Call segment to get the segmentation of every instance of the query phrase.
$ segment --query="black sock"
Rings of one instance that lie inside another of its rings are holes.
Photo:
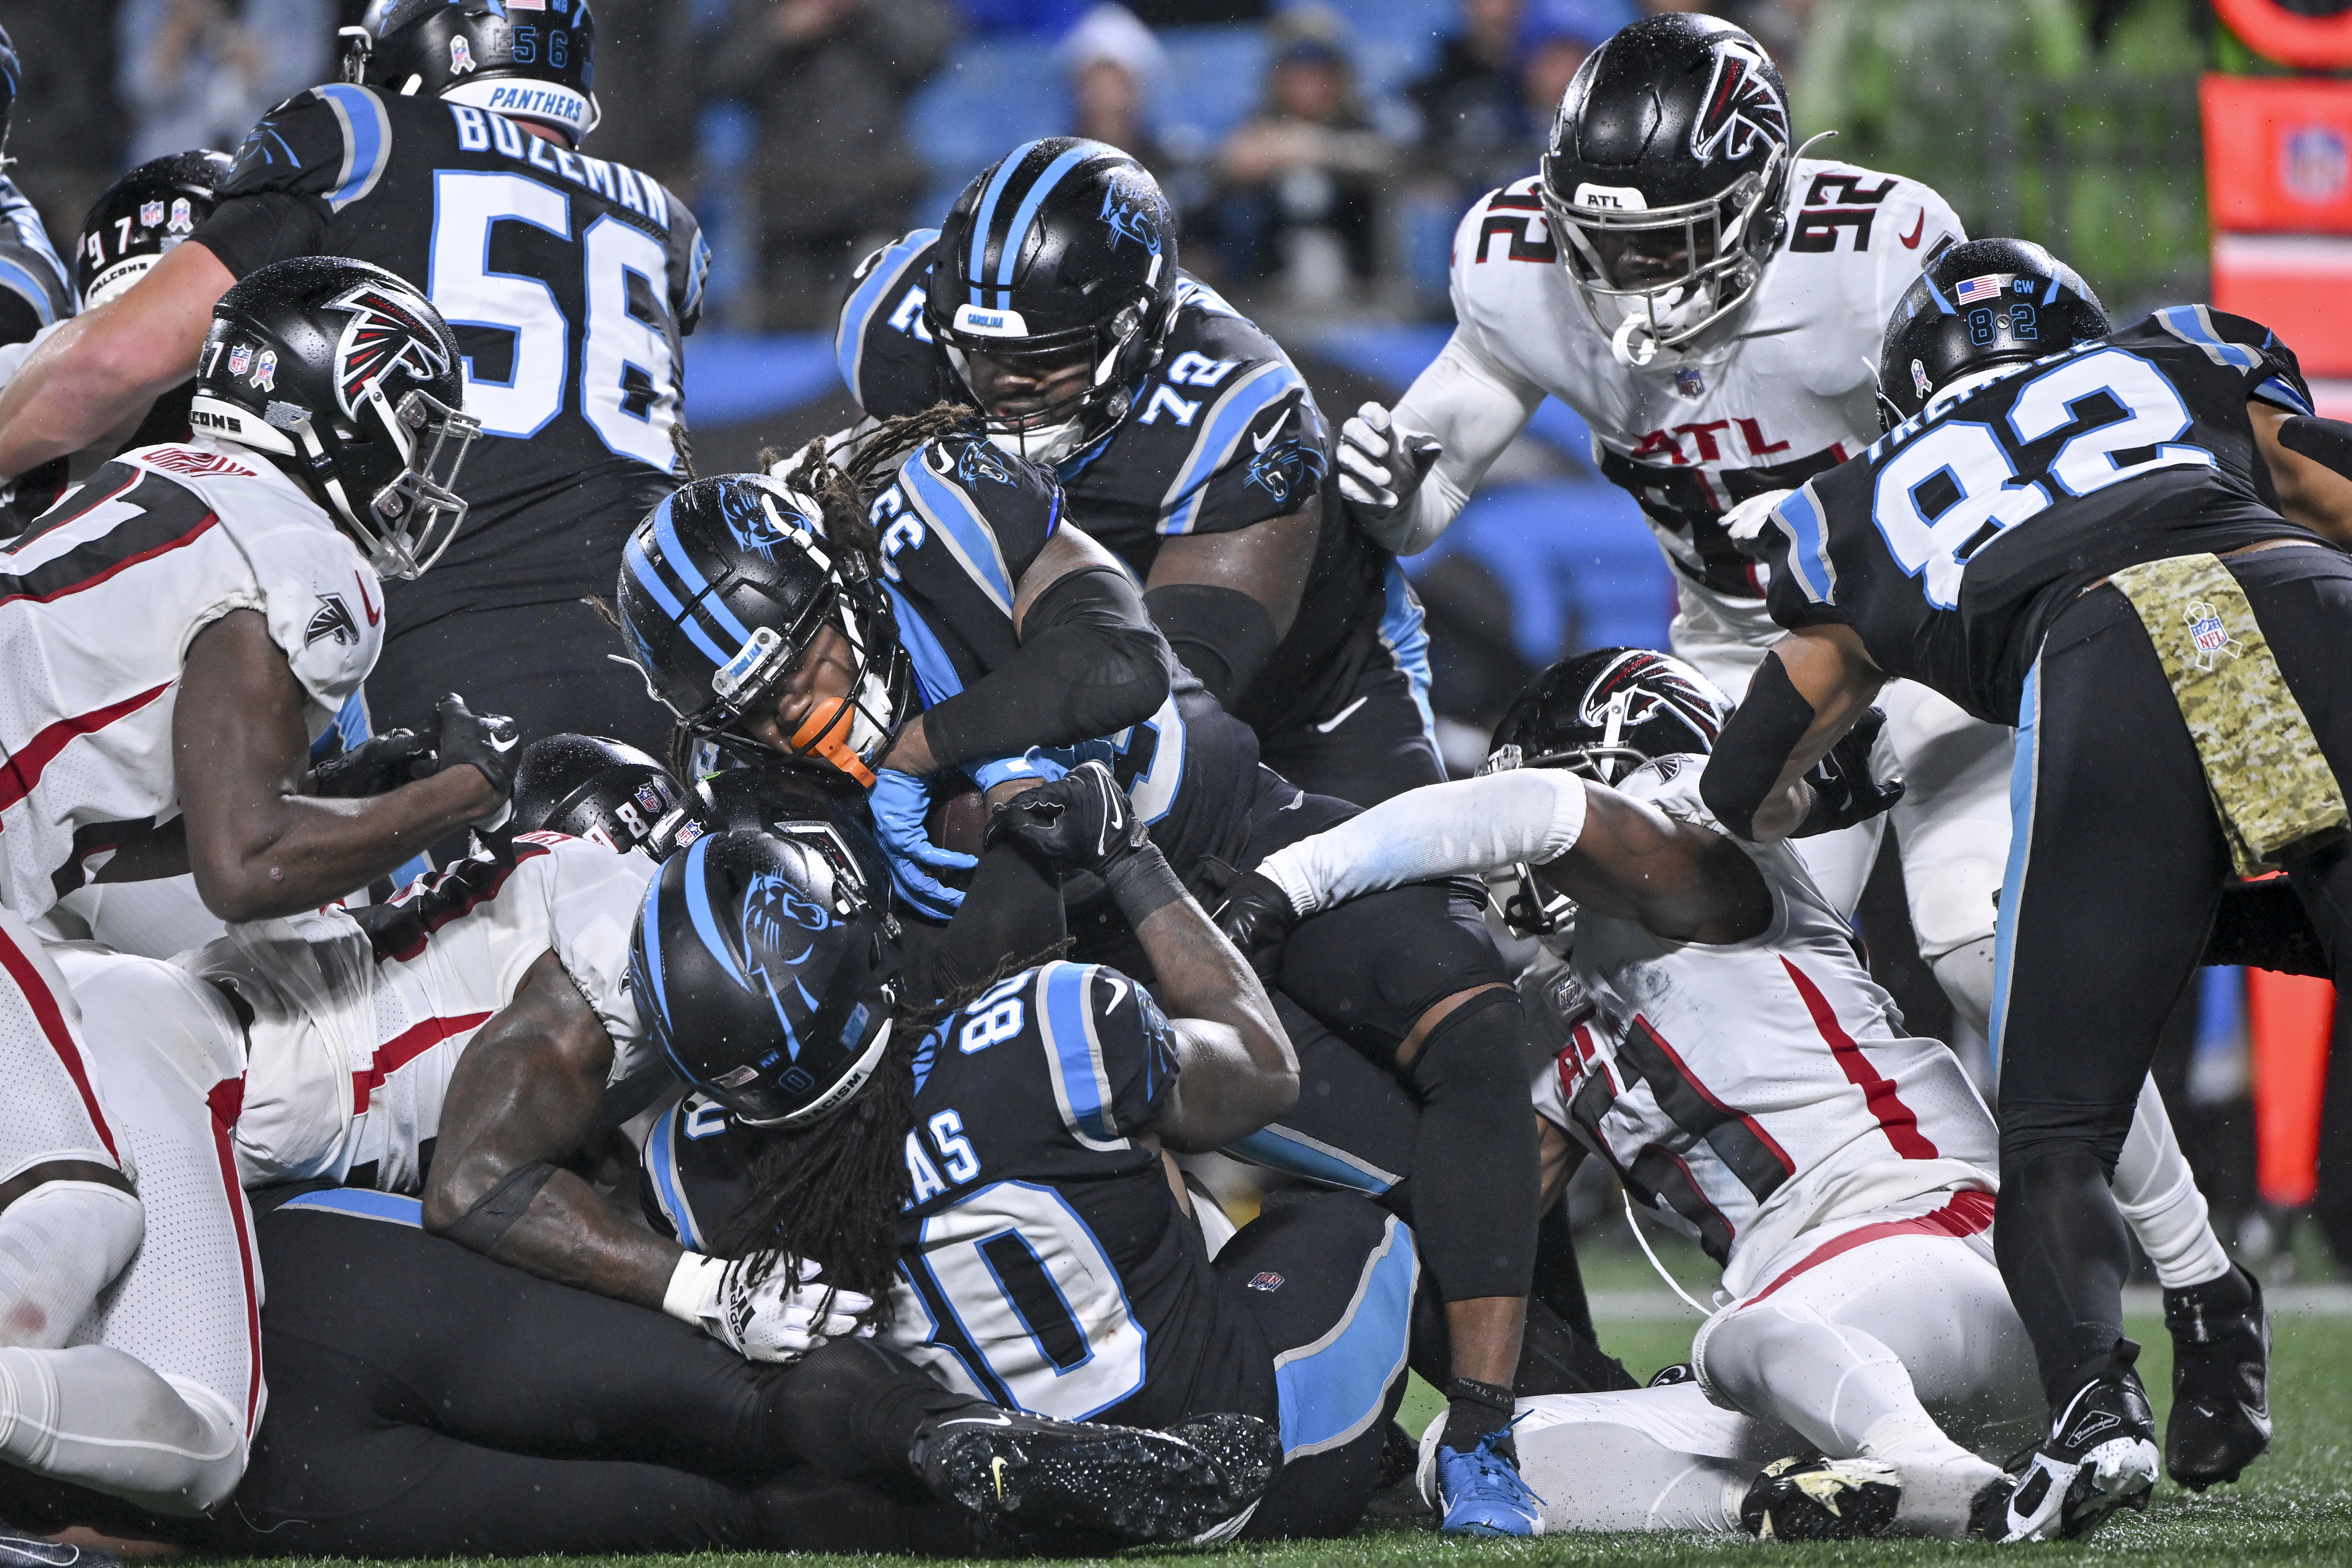
[[[834,1340],[779,1373],[772,1386],[774,1415],[783,1423],[791,1451],[809,1465],[835,1476],[911,1478],[910,1451],[920,1427],[936,1417],[962,1412],[985,1413],[995,1408],[942,1386],[909,1362],[866,1340]]]
[[[1444,1385],[1449,1404],[1443,1445],[1457,1452],[1467,1452],[1481,1440],[1499,1431],[1507,1435],[1495,1445],[1496,1450],[1516,1461],[1516,1448],[1507,1433],[1514,1417],[1515,1401],[1509,1389],[1457,1376]]]

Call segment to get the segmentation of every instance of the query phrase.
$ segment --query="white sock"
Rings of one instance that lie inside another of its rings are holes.
[[[2232,1265],[2210,1226],[2206,1204],[2178,1142],[2153,1078],[2143,1082],[2131,1128],[2110,1184],[2121,1213],[2167,1289],[2179,1289],[2221,1278]]]
[[[241,1478],[247,1452],[236,1417],[208,1390],[177,1388],[138,1360],[108,1346],[87,1345],[67,1350],[0,1349],[0,1456],[27,1469],[123,1499],[157,1512],[187,1515],[206,1512],[227,1500]]]
[[[114,1186],[82,1181],[51,1181],[34,1189],[0,1211],[0,1346],[53,1349],[63,1346],[106,1286],[128,1265],[143,1237],[143,1207],[137,1197]]]

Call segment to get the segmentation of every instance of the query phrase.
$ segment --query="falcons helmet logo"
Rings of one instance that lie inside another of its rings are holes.
[[[1715,696],[1689,677],[1686,665],[1644,649],[1629,652],[1593,683],[1582,699],[1579,718],[1586,725],[1607,730],[1613,707],[1623,704],[1616,732],[1623,733],[1661,716],[1672,715],[1710,747],[1719,736],[1725,715]]]
[[[1716,45],[1713,70],[1704,108],[1692,130],[1691,153],[1703,163],[1719,155],[1736,161],[1748,156],[1759,137],[1774,145],[1785,144],[1790,137],[1788,110],[1778,88],[1767,74],[1768,63],[1753,47],[1728,39]]]
[[[413,300],[373,283],[361,284],[334,300],[330,308],[348,311],[352,319],[338,342],[334,364],[338,405],[346,417],[354,416],[356,402],[372,384],[395,366],[404,367],[417,383],[428,384],[448,375],[450,365],[437,335],[417,311]]]

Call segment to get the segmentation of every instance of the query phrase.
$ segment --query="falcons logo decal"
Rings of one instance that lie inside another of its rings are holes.
[[[1625,708],[1619,732],[1628,731],[1669,711],[1711,746],[1719,736],[1724,714],[1711,695],[1689,680],[1676,663],[1645,651],[1632,651],[1594,682],[1580,705],[1580,720],[1588,726],[1606,730],[1612,706],[1622,692]],[[1645,675],[1653,679],[1658,689],[1643,690],[1635,683]]]
[[[346,417],[355,415],[355,403],[369,386],[397,364],[417,381],[425,384],[447,375],[450,366],[436,332],[420,317],[410,300],[371,283],[360,285],[332,302],[330,308],[348,311],[352,318],[337,346],[335,365],[338,403]]]
[[[1712,76],[1702,112],[1692,132],[1691,153],[1704,163],[1720,155],[1734,161],[1748,156],[1759,137],[1770,144],[1785,144],[1790,136],[1788,110],[1779,89],[1765,73],[1765,61],[1756,50],[1729,40],[1717,45]]]

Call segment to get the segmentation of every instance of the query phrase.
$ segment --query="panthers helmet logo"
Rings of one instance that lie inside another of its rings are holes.
[[[1701,114],[1694,125],[1691,139],[1691,154],[1704,163],[1719,154],[1733,162],[1748,156],[1759,139],[1773,146],[1785,146],[1790,139],[1788,110],[1779,89],[1766,72],[1769,65],[1753,45],[1727,38],[1717,44],[1712,75]]]
[[[795,512],[787,520],[778,512],[775,498],[756,485],[730,485],[720,489],[721,518],[738,544],[743,549],[772,563],[777,549],[793,542],[793,530],[805,530],[807,522]]]
[[[338,342],[335,358],[335,384],[339,406],[347,418],[355,415],[357,400],[395,367],[404,370],[415,382],[427,385],[448,377],[452,368],[439,335],[417,310],[418,300],[371,282],[361,284],[334,300],[329,308],[348,312],[351,318]]]
[[[1107,177],[1104,199],[1099,216],[1110,234],[1114,250],[1122,240],[1132,239],[1150,254],[1158,255],[1161,248],[1160,211],[1163,202],[1158,192],[1139,171],[1122,167],[1112,170]]]

